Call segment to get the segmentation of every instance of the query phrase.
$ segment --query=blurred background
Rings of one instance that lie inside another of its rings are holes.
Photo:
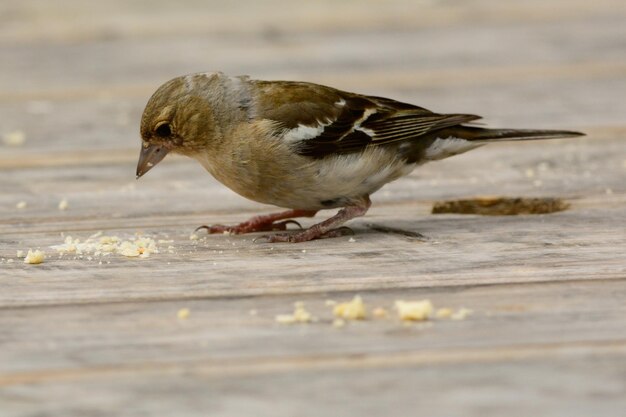
[[[251,1],[85,1],[7,0],[0,2],[0,46],[3,58],[0,74],[0,113],[2,131],[23,130],[29,140],[24,144],[39,151],[98,147],[102,149],[137,146],[138,118],[147,99],[160,83],[180,74],[220,70],[230,74],[247,74],[255,78],[305,80],[370,94],[385,95],[443,112],[471,112],[481,114],[493,125],[579,128],[623,123],[624,115],[619,105],[626,93],[626,4],[620,0],[530,0],[522,2],[433,0]]]

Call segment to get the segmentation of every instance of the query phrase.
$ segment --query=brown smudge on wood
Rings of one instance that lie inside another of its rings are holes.
[[[463,214],[496,215],[544,214],[547,214],[567,210],[571,205],[560,198],[526,198],[520,197],[516,198],[496,197],[480,197],[480,198],[457,200],[435,202],[432,209],[432,214],[446,214],[450,213]]]

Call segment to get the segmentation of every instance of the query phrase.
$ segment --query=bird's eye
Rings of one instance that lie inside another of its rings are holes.
[[[165,122],[158,124],[155,129],[155,134],[160,137],[167,137],[171,136],[172,133],[171,126],[168,122]]]

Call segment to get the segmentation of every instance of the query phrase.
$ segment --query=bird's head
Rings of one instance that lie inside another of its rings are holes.
[[[214,84],[209,76],[204,77],[204,83],[190,82],[190,76],[176,77],[160,86],[148,101],[142,116],[140,128],[142,143],[136,174],[138,179],[160,162],[170,152],[191,156],[203,150],[211,139],[214,133],[213,113],[207,97],[209,97]]]

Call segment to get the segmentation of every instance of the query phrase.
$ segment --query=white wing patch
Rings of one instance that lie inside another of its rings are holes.
[[[290,142],[297,142],[311,139],[315,138],[321,134],[329,123],[325,124],[318,122],[319,124],[316,126],[310,126],[299,124],[297,128],[291,129],[284,134],[283,139]]]
[[[452,137],[447,138],[438,138],[433,142],[431,146],[426,149],[425,158],[429,160],[436,160],[462,153],[481,146],[480,144],[463,139]]]

